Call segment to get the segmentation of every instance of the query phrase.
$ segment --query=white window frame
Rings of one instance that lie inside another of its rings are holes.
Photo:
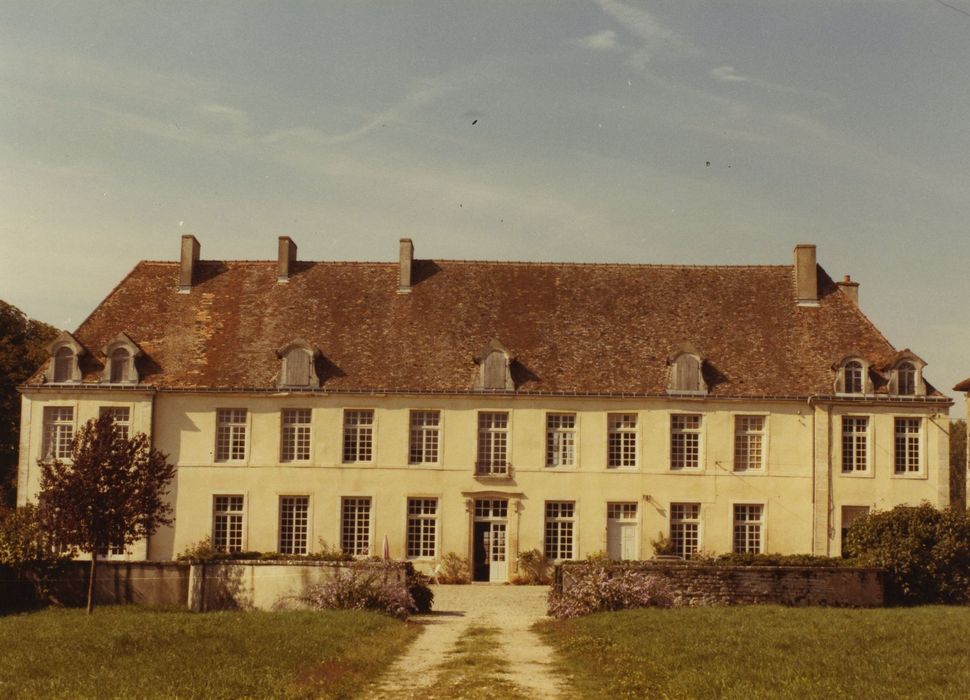
[[[639,444],[640,416],[636,411],[629,412],[612,412],[607,414],[607,446],[606,465],[608,470],[628,470],[637,469],[639,465]],[[630,426],[628,420],[631,416],[634,423]],[[632,464],[628,462],[632,453]]]
[[[57,405],[43,406],[42,427],[41,458],[46,461],[51,460],[70,460],[72,456],[72,444],[76,429],[77,410],[75,406]],[[63,412],[70,412],[66,417]]]
[[[576,559],[577,552],[576,501],[569,501],[546,500],[544,506],[543,553],[548,561],[566,561]]]
[[[405,555],[408,560],[434,560],[438,558],[440,530],[440,498],[431,496],[409,496],[406,500],[406,512]],[[427,512],[428,503],[433,503],[434,512]]]
[[[893,476],[899,478],[921,478],[925,476],[925,433],[927,420],[922,416],[893,416]],[[901,433],[899,425],[901,421],[914,421],[918,423],[918,427],[915,432],[905,431]],[[900,441],[901,437],[905,442],[904,449],[906,453],[903,470],[899,470],[900,460]],[[910,469],[911,459],[915,453],[916,465],[915,469]],[[911,448],[910,442],[915,439],[915,452]]]
[[[342,448],[341,455],[343,464],[367,464],[375,462],[376,442],[376,410],[371,408],[348,408],[343,410],[342,437]],[[369,423],[361,420],[369,414]]]
[[[545,416],[545,464],[546,468],[567,469],[577,468],[578,463],[578,415],[574,412],[547,412]],[[572,426],[563,426],[562,422],[572,420]]]
[[[214,459],[215,463],[245,463],[249,453],[249,419],[250,415],[248,409],[239,407],[216,408],[216,429]]]
[[[704,418],[703,414],[694,412],[677,412],[669,414],[669,470],[680,472],[693,472],[702,471],[704,466],[704,457],[703,450]],[[686,423],[689,419],[696,419],[696,426],[677,425],[682,422]],[[690,464],[690,456],[694,458],[695,464]],[[693,441],[694,445],[689,444]]]
[[[872,452],[873,442],[872,438],[873,422],[873,416],[853,414],[840,415],[839,443],[841,470],[842,476],[864,476],[872,474]],[[861,431],[857,429],[848,430],[847,421],[865,421],[865,430]],[[859,460],[857,456],[860,436],[863,440],[862,446],[864,451],[863,464],[859,469]],[[852,459],[847,459],[847,454],[846,446],[850,439],[854,446]]]
[[[237,493],[220,494],[212,495],[212,521],[211,540],[213,548],[218,551],[229,552],[240,552],[246,550],[247,532],[246,533],[247,520],[246,515],[247,507],[245,494]],[[219,535],[219,527],[220,519],[225,519],[225,542]],[[234,546],[232,542],[232,530],[238,530],[238,544]],[[239,499],[240,509],[230,507],[236,504],[229,499]],[[225,499],[225,501],[220,509],[220,499]]]
[[[297,555],[305,555],[309,553],[312,521],[311,498],[308,494],[280,494],[278,498],[278,518],[277,551],[282,554]],[[299,505],[304,506],[301,513],[296,509]],[[302,523],[298,518],[302,515]],[[302,541],[299,539],[302,533]]]
[[[414,409],[409,411],[408,464],[415,466],[436,465],[440,464],[441,456],[441,439],[442,411],[438,409]],[[423,419],[434,415],[434,423],[427,422]]]
[[[763,474],[767,471],[768,453],[768,432],[769,416],[765,414],[751,413],[733,414],[734,426],[734,444],[732,462],[732,471],[741,474]],[[750,455],[751,449],[747,443],[742,451],[742,443],[754,437],[760,437],[760,458],[757,462],[757,466],[749,466],[750,460],[743,462],[738,456],[742,453]],[[761,420],[760,430],[751,429],[747,424],[752,419]]]
[[[765,553],[767,544],[767,533],[766,522],[767,508],[765,503],[739,502],[733,502],[731,506],[732,538],[732,553]],[[758,508],[760,517],[756,520],[738,517],[740,508]],[[751,551],[747,542],[750,538],[750,532],[753,527],[757,527],[758,539],[758,551]],[[739,551],[738,544],[739,528],[744,528],[745,532],[744,536],[746,541],[743,551]]]
[[[475,476],[509,476],[511,469],[511,412],[499,410],[478,411],[477,418],[477,434]],[[497,425],[494,419],[504,419],[504,425]]]
[[[670,542],[675,549],[675,553],[686,559],[691,559],[695,553],[702,550],[702,511],[700,502],[671,502],[670,507],[668,529]]]
[[[311,461],[312,455],[312,427],[313,413],[311,408],[283,408],[280,413],[280,462],[285,464],[294,463],[305,463]]]
[[[373,522],[374,512],[373,503],[374,499],[370,496],[345,496],[341,498],[340,519],[340,544],[342,551],[352,556],[361,558],[370,556],[373,549]],[[367,512],[366,519],[361,517],[358,509],[366,504]],[[361,537],[360,529],[362,525],[366,526],[365,538]],[[352,520],[347,517],[353,514],[348,511],[348,506],[355,509]],[[352,527],[352,531],[347,529],[349,523]]]

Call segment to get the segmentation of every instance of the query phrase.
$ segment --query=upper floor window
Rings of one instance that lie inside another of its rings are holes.
[[[735,427],[734,471],[738,472],[764,469],[765,416],[735,416]]]
[[[686,347],[672,354],[668,359],[669,369],[667,392],[673,394],[707,394],[708,388],[703,376],[703,358],[692,348]]]
[[[73,407],[55,406],[45,406],[43,416],[43,437],[42,454],[44,459],[70,459],[72,452],[74,421]]]
[[[869,465],[869,418],[864,416],[842,416],[842,473],[867,472]]]
[[[671,469],[692,469],[700,467],[701,415],[687,415],[673,414],[671,418]]]
[[[637,467],[637,415],[634,413],[608,414],[608,444],[607,467],[612,468]]]
[[[909,350],[904,350],[897,353],[890,370],[889,393],[898,396],[924,396],[926,392],[926,386],[922,376],[922,371],[926,363]]]
[[[372,462],[373,456],[374,410],[344,410],[343,446],[343,461],[349,463]]]
[[[857,361],[850,361],[845,364],[844,369],[844,385],[845,393],[855,394],[862,393],[864,389],[863,378],[863,364]]]
[[[836,394],[855,395],[872,394],[872,385],[869,375],[869,367],[865,361],[857,357],[849,357],[842,361],[837,368],[837,374],[835,388]]]
[[[282,462],[306,461],[310,460],[310,451],[311,409],[297,408],[293,409],[283,409],[281,416],[281,451],[280,458]]]
[[[915,366],[909,362],[904,362],[899,365],[896,370],[897,374],[897,393],[900,395],[916,395],[916,377],[917,375]]]
[[[477,354],[475,360],[479,365],[479,371],[474,384],[474,388],[480,390],[513,391],[515,386],[511,376],[511,369],[512,357],[508,349],[494,338],[490,343]]]
[[[63,332],[49,344],[47,349],[51,356],[51,367],[47,377],[47,381],[57,383],[79,382],[81,378],[79,363],[79,357],[84,352],[83,348],[70,333]]]
[[[135,359],[143,354],[140,349],[125,333],[120,333],[103,348],[106,361],[101,381],[113,384],[138,384],[139,378],[135,364]]]
[[[99,416],[103,416],[107,415],[111,417],[114,430],[124,439],[128,439],[130,434],[131,418],[129,407],[101,407],[99,410]]]
[[[436,464],[438,460],[439,445],[440,411],[411,411],[410,416],[409,447],[409,464]]]
[[[74,373],[73,369],[76,362],[75,354],[71,348],[67,347],[60,347],[57,351],[54,357],[54,371],[53,382],[66,382],[71,381]]]
[[[507,475],[509,470],[508,451],[508,443],[509,417],[508,412],[489,412],[483,411],[478,414],[478,441],[476,473],[480,475]]]
[[[575,466],[576,417],[575,413],[563,414],[548,413],[546,417],[546,467]]]
[[[279,387],[319,387],[319,380],[315,367],[315,361],[320,353],[319,349],[302,340],[298,339],[279,349],[276,354],[282,361],[282,365],[278,383]]]
[[[894,421],[895,426],[894,463],[894,470],[896,474],[913,474],[921,471],[921,442],[922,422],[921,418],[901,418],[897,417]]]
[[[219,462],[244,460],[246,456],[247,436],[247,409],[232,408],[234,409],[217,409],[216,424],[216,439],[215,460]]]

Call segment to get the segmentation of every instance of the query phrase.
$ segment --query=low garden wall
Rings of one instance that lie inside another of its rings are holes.
[[[844,567],[735,566],[694,564],[687,562],[639,562],[628,564],[606,564],[605,569],[612,574],[627,571],[635,571],[656,576],[664,580],[672,592],[675,604],[691,606],[714,605],[772,604],[800,606],[879,607],[886,605],[886,572],[880,569]],[[555,589],[567,594],[573,582],[589,565],[582,563],[556,566]]]
[[[185,605],[189,588],[190,567],[188,563],[176,562],[134,562],[98,561],[95,572],[95,600],[97,604],[135,604],[153,607],[177,607]],[[54,601],[67,606],[82,606],[86,604],[90,561],[67,561],[62,564],[60,574],[49,584],[50,596]]]

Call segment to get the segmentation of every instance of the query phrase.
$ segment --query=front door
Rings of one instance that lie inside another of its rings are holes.
[[[477,581],[498,582],[507,582],[507,526],[505,522],[474,522],[474,531],[473,579]]]
[[[637,503],[609,503],[608,508],[607,535],[607,552],[611,560],[637,560],[637,532]]]
[[[473,580],[478,581],[490,581],[490,554],[491,544],[490,529],[491,523],[487,522],[474,522],[474,529],[473,560]]]

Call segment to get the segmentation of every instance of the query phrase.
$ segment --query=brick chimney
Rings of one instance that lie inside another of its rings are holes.
[[[189,294],[192,287],[194,272],[199,259],[200,251],[200,244],[194,235],[183,235],[181,239],[181,252],[179,282],[179,287],[178,292],[182,294]]]
[[[399,252],[400,256],[399,271],[399,281],[398,294],[408,294],[411,292],[412,278],[412,270],[414,246],[410,238],[400,239],[400,245]]]
[[[838,286],[846,296],[848,296],[857,306],[859,302],[859,283],[852,281],[850,275],[845,275],[843,280],[837,283]]]
[[[794,258],[796,289],[796,301],[798,306],[815,307],[819,305],[818,298],[818,281],[816,259],[816,246],[812,244],[797,244],[794,250]]]
[[[297,246],[289,236],[280,236],[278,244],[278,273],[277,282],[281,284],[288,283],[290,275],[297,258]]]

